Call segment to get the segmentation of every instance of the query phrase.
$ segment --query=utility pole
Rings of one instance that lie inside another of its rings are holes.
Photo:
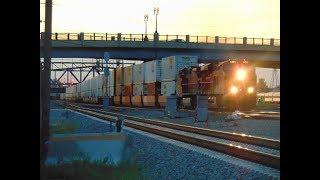
[[[42,114],[41,121],[41,133],[40,137],[41,147],[40,158],[41,156],[40,163],[42,164],[45,162],[47,154],[47,149],[48,145],[47,143],[49,139],[49,126],[50,104],[50,82],[51,66],[50,68],[51,62],[51,45],[52,23],[52,0],[46,0],[45,7],[45,30],[43,42],[44,44],[44,68],[41,75],[42,85],[41,99],[42,109],[41,116]]]

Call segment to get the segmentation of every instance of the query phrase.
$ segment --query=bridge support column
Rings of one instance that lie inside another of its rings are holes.
[[[270,41],[270,46],[274,46],[274,38],[271,38]]]
[[[109,110],[109,97],[107,96],[103,98],[103,109],[105,110]]]
[[[154,34],[154,41],[157,41],[155,42],[159,41],[159,35],[156,31]]]
[[[206,122],[208,119],[208,96],[197,96],[197,101],[196,112],[197,116],[196,114],[197,121],[202,122]]]
[[[219,44],[219,36],[215,36],[215,44]]]
[[[167,96],[167,100],[166,104],[165,115],[170,117],[171,118],[175,118],[177,115],[177,96],[173,95],[169,96]]]
[[[117,40],[120,41],[121,41],[121,33],[118,33],[117,36]]]
[[[186,42],[188,42],[189,44],[190,40],[190,35],[186,35]]]
[[[243,45],[247,45],[247,37],[243,37]]]

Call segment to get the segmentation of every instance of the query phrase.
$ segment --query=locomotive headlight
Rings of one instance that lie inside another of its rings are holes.
[[[238,69],[236,73],[236,76],[237,80],[243,81],[245,79],[246,75],[246,71],[242,69]]]
[[[238,88],[235,86],[231,86],[230,91],[231,94],[237,94],[238,92]]]
[[[254,88],[253,87],[249,87],[247,90],[248,93],[250,94],[254,92]]]

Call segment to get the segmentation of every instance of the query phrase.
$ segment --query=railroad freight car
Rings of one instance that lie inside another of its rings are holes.
[[[65,95],[61,96],[60,99],[70,101],[76,102],[95,103],[102,103],[103,98],[107,93],[107,83],[106,79],[104,75],[99,75],[80,83],[66,88],[66,92]]]
[[[73,86],[67,88],[65,95],[60,98],[69,101],[77,101],[89,103],[97,103],[102,104],[103,97],[110,96],[110,105],[141,107],[164,107],[166,104],[167,96],[178,95],[178,105],[182,108],[195,108],[196,104],[195,100],[197,95],[204,95],[208,96],[208,108],[231,108],[250,109],[256,105],[256,76],[254,66],[245,60],[229,61],[210,63],[199,67],[198,58],[195,56],[186,56],[180,55],[163,58],[160,60],[155,60],[140,64],[124,67],[118,67],[110,72],[107,80],[104,75],[100,75]]]
[[[179,73],[181,69],[192,67],[197,67],[199,66],[198,61],[198,57],[196,56],[192,56],[178,55],[176,56],[172,56],[164,58],[162,58],[161,63],[161,94],[158,98],[158,99],[160,106],[165,106],[166,104],[166,97],[172,95],[176,95],[177,93],[177,89],[176,84],[179,77]]]
[[[243,60],[238,60],[236,61],[226,61],[218,63],[212,63],[199,67],[191,67],[182,69],[179,73],[179,77],[177,81],[177,94],[179,97],[179,105],[182,107],[188,107],[194,108],[195,104],[195,95],[208,95],[208,106],[213,108],[242,109],[252,109],[256,104],[256,75],[254,66],[247,61]]]

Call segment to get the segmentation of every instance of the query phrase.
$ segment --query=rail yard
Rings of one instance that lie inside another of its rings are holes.
[[[206,156],[210,154],[209,159],[218,155],[224,163],[246,169],[247,173],[238,173],[237,177],[279,178],[280,166],[280,109],[270,110],[262,110],[256,107],[258,100],[256,78],[253,66],[245,60],[229,60],[218,63],[199,64],[196,56],[187,56],[179,55],[143,63],[126,66],[120,65],[114,69],[105,69],[104,73],[75,85],[67,87],[65,93],[60,93],[52,97],[54,106],[80,115],[95,118],[106,125],[100,124],[94,132],[106,131],[124,134],[128,137],[133,135],[127,132],[137,133],[148,139],[152,139],[166,143],[198,153]],[[150,176],[155,170],[164,171],[163,167],[158,170],[158,166],[150,164],[145,170]],[[140,165],[146,164],[146,161],[139,161]],[[195,178],[201,175],[194,172]],[[87,132],[93,133],[88,127]],[[150,177],[160,177],[154,174]],[[172,177],[168,173],[165,177]],[[225,177],[234,177],[232,174]]]
[[[61,179],[75,180],[86,179],[138,180],[143,179],[161,180],[192,179],[206,180],[217,179],[280,179],[281,160],[280,123],[280,38],[278,18],[280,18],[278,1],[211,1],[207,0],[193,1],[154,1],[142,0],[138,2],[122,0],[114,1],[58,1],[46,0],[40,4],[40,26],[40,178],[44,180]],[[155,26],[154,32],[148,31],[148,23]],[[282,151],[287,147],[282,138]]]

